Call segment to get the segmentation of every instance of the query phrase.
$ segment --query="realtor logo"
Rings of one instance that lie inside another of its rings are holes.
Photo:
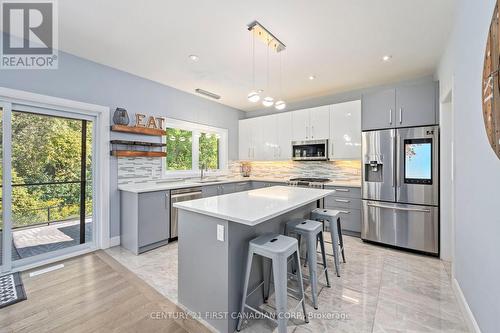
[[[58,63],[57,44],[58,30],[55,0],[33,0],[29,1],[9,0],[1,0],[1,25],[2,29],[1,54],[1,58],[0,69],[57,69]]]

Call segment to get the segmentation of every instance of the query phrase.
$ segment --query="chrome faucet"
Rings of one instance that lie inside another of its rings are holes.
[[[204,171],[208,171],[208,166],[205,164],[201,164],[200,169],[201,169],[200,180],[201,181],[203,181],[205,174],[204,176]]]

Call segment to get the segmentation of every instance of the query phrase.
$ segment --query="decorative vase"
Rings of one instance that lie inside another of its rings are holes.
[[[119,125],[128,125],[130,120],[126,109],[120,108],[116,108],[116,109],[113,116],[113,120],[114,124]]]

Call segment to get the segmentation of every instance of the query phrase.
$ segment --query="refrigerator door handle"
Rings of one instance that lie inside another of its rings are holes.
[[[399,197],[400,180],[401,176],[401,163],[400,158],[401,158],[400,154],[405,152],[401,151],[404,149],[401,145],[401,138],[399,133],[397,133],[396,138],[396,178],[395,182],[398,189],[397,197],[398,195]]]
[[[370,207],[380,208],[397,210],[402,211],[419,212],[430,213],[431,211],[430,209],[420,208],[408,208],[404,207],[390,206],[379,204],[368,203],[367,205]]]

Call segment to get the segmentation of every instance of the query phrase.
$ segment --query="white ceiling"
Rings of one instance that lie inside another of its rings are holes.
[[[255,19],[259,21],[286,44],[287,48],[283,53],[283,98],[290,102],[425,75],[432,74],[443,50],[451,27],[453,0],[282,0],[278,1],[204,0],[167,1],[163,0],[65,0],[59,2],[59,46],[64,51],[192,93],[197,87],[222,95],[221,103],[246,111],[263,108],[247,101],[246,96],[252,87],[251,70],[251,37],[245,26]],[[263,44],[256,41],[257,69],[257,87],[266,90],[266,52]],[[279,98],[279,55],[271,54],[271,74],[270,95]],[[386,54],[393,55],[392,62],[385,63],[380,60]],[[189,54],[197,54],[201,59],[195,63],[188,59]],[[310,73],[318,77],[313,81],[307,80]]]

